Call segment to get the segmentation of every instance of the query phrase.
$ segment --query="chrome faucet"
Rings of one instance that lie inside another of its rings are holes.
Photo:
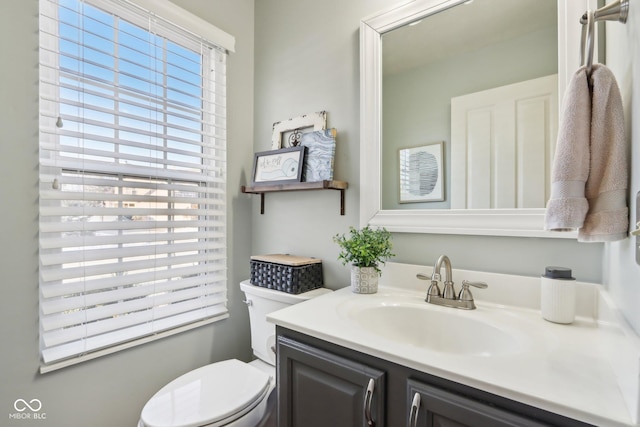
[[[445,268],[446,280],[443,282],[444,286],[442,298],[449,299],[455,299],[455,292],[454,283],[452,277],[451,264],[449,258],[445,255],[441,255],[435,263],[431,280],[432,284],[436,283],[441,280],[440,269],[444,263]]]
[[[476,308],[469,286],[473,286],[479,288],[488,288],[487,284],[483,282],[470,282],[463,279],[461,292],[456,296],[452,274],[450,259],[445,255],[441,255],[436,262],[434,266],[431,278],[423,274],[417,274],[417,278],[423,280],[431,280],[431,285],[429,286],[425,300],[428,303],[450,307],[471,310]],[[443,263],[445,267],[445,279],[443,283],[444,287],[441,295],[438,283],[443,280],[440,273]]]

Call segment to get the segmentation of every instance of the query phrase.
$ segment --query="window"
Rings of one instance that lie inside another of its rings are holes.
[[[40,316],[42,372],[227,317],[226,300],[226,50],[125,0],[40,0]],[[168,1],[154,2],[166,6]]]

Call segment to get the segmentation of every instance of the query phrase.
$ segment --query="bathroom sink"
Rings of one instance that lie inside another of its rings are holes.
[[[355,304],[341,309],[342,314],[359,328],[388,340],[398,343],[433,351],[463,355],[488,356],[517,353],[523,350],[524,344],[522,337],[515,331],[499,324],[493,324],[484,319],[478,311],[466,311],[443,307],[436,307],[423,303],[393,302],[385,301],[371,304]]]

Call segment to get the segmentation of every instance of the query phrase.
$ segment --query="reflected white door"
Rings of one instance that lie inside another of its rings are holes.
[[[544,208],[549,196],[551,166],[556,142],[558,122],[558,86],[557,74],[457,97],[451,99],[451,209]]]

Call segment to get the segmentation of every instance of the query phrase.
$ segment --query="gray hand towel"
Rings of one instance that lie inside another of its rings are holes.
[[[622,101],[618,87],[612,72],[605,65],[595,64],[592,71],[592,89],[589,89],[586,71],[583,66],[575,73],[568,87],[563,104],[562,121],[560,125],[552,174],[551,197],[547,205],[545,226],[547,230],[562,231],[578,228],[578,240],[584,242],[603,242],[625,239],[628,229],[628,210],[626,198],[628,183],[628,144],[625,134]]]

